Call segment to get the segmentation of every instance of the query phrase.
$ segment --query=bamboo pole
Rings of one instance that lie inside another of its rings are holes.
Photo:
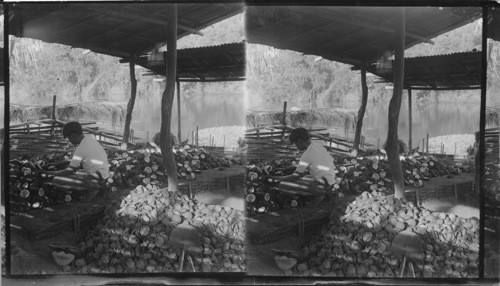
[[[389,122],[386,149],[390,169],[393,179],[396,198],[404,198],[405,194],[404,181],[400,158],[399,159],[398,136],[397,131],[399,120],[399,116],[402,98],[404,75],[404,59],[405,37],[405,8],[398,8],[395,16],[395,41],[394,45],[395,49],[394,72],[394,81],[393,95],[390,101],[388,119]]]
[[[476,166],[479,165],[476,172],[477,179],[479,179],[479,206],[485,206],[486,201],[485,190],[485,163],[486,140],[485,136],[486,132],[485,125],[486,127],[486,112],[487,90],[487,58],[488,60],[487,51],[487,38],[489,25],[488,16],[489,7],[483,6],[482,9],[482,36],[481,61],[482,65],[481,76],[481,95],[480,114],[479,147],[478,154],[476,157]],[[479,257],[484,257],[485,249],[485,242],[484,244],[485,236],[484,232],[485,226],[485,211],[480,211],[479,220]],[[478,268],[479,272],[478,276],[482,278],[484,277],[485,259],[480,259]],[[498,155],[495,156],[498,160]],[[477,162],[483,162],[480,164]]]
[[[177,102],[178,120],[178,136],[180,142],[181,140],[181,114],[180,93],[180,80],[177,80]]]
[[[427,133],[426,148],[426,152],[428,155],[429,151],[429,134]]]
[[[54,134],[55,123],[54,122],[56,118],[56,95],[54,95],[53,98],[52,113],[52,117],[51,119],[53,120],[52,127],[50,133],[53,134]]]
[[[162,157],[168,179],[168,188],[164,189],[164,193],[166,196],[166,192],[178,193],[178,185],[177,168],[172,150],[171,127],[171,121],[173,101],[175,94],[175,87],[177,63],[177,4],[165,4],[167,7],[165,18],[167,23],[166,30],[166,40],[168,48],[166,54],[166,86],[162,96],[161,112],[160,146],[162,153]]]
[[[361,75],[362,97],[362,102],[360,107],[358,111],[358,116],[357,120],[354,140],[353,144],[353,148],[354,150],[358,150],[360,146],[361,134],[363,122],[363,120],[366,109],[368,93],[368,89],[366,79],[366,68],[363,64],[363,66],[361,70]]]
[[[282,123],[285,128],[286,126],[286,115],[287,101],[285,101],[283,107],[283,114]],[[285,132],[284,128],[282,131],[281,138],[281,140],[284,140]]]
[[[408,146],[409,144],[409,150],[412,150],[412,96],[411,89],[408,89],[408,100],[409,118],[409,141]]]

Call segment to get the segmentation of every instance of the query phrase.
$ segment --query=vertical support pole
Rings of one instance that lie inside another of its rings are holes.
[[[195,145],[193,144],[195,144],[194,135],[194,131],[192,131],[192,139],[191,144]]]
[[[131,91],[131,95],[129,101],[127,105],[127,114],[126,114],[124,130],[122,142],[122,147],[121,145],[122,150],[125,150],[129,141],[130,135],[130,127],[132,116],[133,110],[135,103],[136,96],[137,90],[137,81],[135,75],[135,55],[130,55],[129,67],[130,73]]]
[[[397,134],[404,81],[404,60],[405,38],[405,7],[400,7],[395,12],[395,17],[394,26],[395,30],[394,45],[395,49],[394,72],[394,85],[393,94],[389,104],[388,125],[388,130],[386,149],[390,169],[393,179],[396,198],[404,198],[405,193],[403,173],[399,156],[398,132]]]
[[[429,151],[429,134],[427,133],[426,148],[426,152],[428,155]]]
[[[50,130],[51,138],[54,134],[55,125],[56,115],[56,95],[54,95],[53,98],[52,112],[51,116],[52,121],[51,132]]]
[[[282,121],[283,127],[281,136],[281,140],[284,140],[286,127],[286,115],[287,101],[285,101],[283,107],[283,113],[282,117],[283,115]]]
[[[412,150],[413,146],[412,145],[412,90],[410,89],[408,89],[408,97],[409,123],[409,143],[408,141],[409,150]]]
[[[188,187],[188,193],[190,198],[193,199],[194,199],[194,195],[192,189],[192,182],[189,182]]]
[[[182,139],[181,134],[181,115],[180,92],[180,81],[181,80],[177,79],[177,102],[178,120],[178,133],[179,143]]]
[[[199,134],[199,129],[197,125],[196,128],[196,145],[198,148],[199,144],[199,136],[198,138]]]
[[[485,172],[485,142],[486,144],[485,136],[486,132],[485,128],[486,124],[487,76],[487,56],[488,16],[488,7],[484,6],[482,8],[482,42],[481,57],[482,61],[481,78],[481,94],[480,113],[479,146],[479,162],[483,162],[479,166],[478,171],[480,175],[479,178],[479,204],[480,208],[479,229],[479,257],[482,258],[479,262],[479,278],[484,278],[484,227],[485,215],[484,207],[485,203],[485,190],[484,186],[485,178],[484,176]]]
[[[362,102],[360,107],[358,111],[357,121],[356,126],[353,147],[354,150],[358,150],[360,146],[362,128],[364,115],[366,110],[368,91],[366,79],[366,68],[364,64],[363,63],[363,67],[361,69],[361,76],[362,98]]]
[[[168,181],[168,189],[163,190],[165,196],[167,192],[178,193],[178,184],[177,167],[172,148],[171,123],[173,101],[175,94],[175,88],[177,65],[177,4],[165,4],[167,8],[165,15],[165,18],[167,23],[166,30],[166,40],[168,48],[166,54],[166,86],[162,96],[161,109],[160,145],[162,156],[162,160],[164,164]]]

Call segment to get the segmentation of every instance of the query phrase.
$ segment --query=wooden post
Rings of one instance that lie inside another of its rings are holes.
[[[192,139],[191,144],[195,145],[193,144],[195,144],[194,135],[194,131],[192,131]]]
[[[168,189],[165,189],[164,192],[178,192],[178,186],[177,167],[172,149],[171,128],[171,121],[173,101],[175,94],[175,88],[177,64],[177,4],[165,4],[167,8],[165,15],[166,23],[167,21],[166,32],[167,30],[166,41],[168,48],[166,54],[166,86],[162,96],[161,111],[160,146],[162,153],[162,157],[168,181]]]
[[[181,112],[180,95],[180,80],[177,80],[177,102],[178,120],[178,134],[179,142],[180,142],[182,137],[181,136]]]
[[[479,167],[477,171],[477,175],[479,180],[479,206],[484,206],[486,201],[485,192],[486,188],[484,187],[485,179],[485,163],[486,140],[485,138],[486,132],[485,128],[486,124],[486,112],[487,90],[487,65],[488,56],[487,53],[488,49],[487,44],[487,38],[489,26],[488,23],[488,13],[490,8],[484,6],[482,9],[482,37],[481,60],[481,66],[483,67],[481,70],[481,94],[480,113],[479,148],[476,163]],[[484,238],[485,220],[485,211],[480,211],[479,218],[479,253],[480,257],[484,256],[485,248]],[[478,277],[484,277],[484,259],[480,259],[478,268],[479,270]],[[477,162],[483,162],[480,164]]]
[[[53,98],[52,113],[52,117],[51,119],[53,120],[51,129],[50,133],[52,138],[54,134],[56,115],[56,95],[54,95]]]
[[[412,150],[413,146],[412,148],[412,96],[411,89],[408,89],[408,107],[409,113],[408,111],[409,117],[409,143],[408,141],[409,150]]]
[[[281,136],[281,140],[284,140],[285,133],[286,127],[286,115],[287,101],[285,101],[283,107],[283,113],[282,117],[283,115],[282,121],[283,127]],[[259,137],[258,139],[260,139]]]
[[[429,134],[427,133],[426,148],[426,152],[428,155],[429,151]]]
[[[394,72],[394,82],[393,95],[390,101],[388,119],[389,122],[386,149],[391,174],[393,179],[396,198],[404,198],[405,194],[403,173],[399,156],[398,136],[397,131],[399,120],[399,116],[402,98],[404,75],[404,59],[405,37],[405,8],[397,8],[394,22],[395,28],[395,41],[394,45],[395,49]]]
[[[358,111],[358,116],[356,125],[355,134],[353,145],[353,150],[358,150],[360,146],[362,128],[364,115],[366,110],[368,91],[366,79],[366,68],[364,64],[363,63],[363,67],[361,69],[361,78],[362,96],[362,100],[361,105]]]
[[[189,182],[188,187],[188,193],[190,198],[193,199],[194,199],[194,195],[192,189],[192,184],[193,183]]]
[[[137,81],[135,75],[135,55],[130,55],[129,67],[130,73],[131,91],[131,95],[129,101],[127,105],[127,111],[125,121],[124,131],[123,136],[121,150],[127,150],[127,145],[129,141],[130,135],[130,127],[132,116],[133,108],[134,108],[137,90]]]
[[[198,148],[199,144],[199,139],[198,134],[199,136],[199,129],[197,125],[196,128],[196,145]]]

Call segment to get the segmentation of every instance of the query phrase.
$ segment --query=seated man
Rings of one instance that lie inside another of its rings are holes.
[[[160,132],[157,132],[153,137],[152,143],[153,142],[158,146],[160,146]],[[171,140],[172,146],[178,146],[179,144],[179,142],[176,136],[172,133],[171,134]]]
[[[55,176],[52,182],[55,186],[69,189],[87,189],[96,190],[99,188],[98,179],[107,179],[109,176],[109,165],[106,152],[93,135],[88,134],[84,134],[81,125],[77,122],[69,122],[62,128],[63,137],[68,139],[72,144],[77,146],[70,163],[67,168],[59,171],[49,171],[44,173],[50,176]],[[79,169],[81,164],[84,169]]]
[[[311,141],[309,133],[305,128],[296,128],[290,132],[290,140],[291,144],[295,144],[300,151],[305,151],[302,155],[294,173],[286,176],[274,176],[270,178],[282,181],[277,188],[284,192],[312,197],[316,197],[316,201],[313,202],[313,205],[318,205],[327,193],[327,187],[334,184],[335,178],[333,158],[327,151],[322,144],[316,141]],[[310,175],[304,175],[308,169]]]
[[[400,139],[399,138],[397,142],[398,146],[398,151],[400,155],[407,154],[408,154],[410,150],[409,150],[408,146],[405,142]],[[382,148],[386,153],[387,142],[385,142],[382,147]]]

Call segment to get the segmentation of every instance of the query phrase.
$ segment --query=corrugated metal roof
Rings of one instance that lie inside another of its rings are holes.
[[[447,90],[472,89],[481,89],[481,51],[466,52],[441,55],[405,58],[404,83],[405,88],[418,89]],[[393,70],[377,70],[375,63],[368,68],[369,72],[381,77],[388,82],[393,82]]]
[[[95,52],[125,58],[133,54],[141,54],[150,50],[158,44],[166,41],[166,21],[165,14],[168,8],[167,3],[150,3],[146,2],[136,3],[69,3],[19,3],[9,4],[9,11],[13,11],[9,26],[9,33],[19,37],[28,37],[51,43],[58,43],[91,50]],[[180,38],[237,14],[243,12],[243,3],[191,3],[187,4],[177,4],[178,14],[178,38]]]
[[[373,63],[382,56],[385,52],[394,50],[394,25],[399,7],[334,7],[312,6],[264,6],[262,7],[247,7],[246,13],[247,31],[247,38],[250,43],[262,44],[284,49],[320,56],[327,59],[353,65],[360,65],[364,63]],[[406,31],[405,44],[407,48],[423,42],[429,42],[432,38],[471,22],[481,16],[481,7],[406,7]]]
[[[195,48],[190,48],[178,50],[177,57],[177,78],[181,81],[232,81],[245,79],[245,42],[240,43],[235,43]],[[149,61],[145,55],[137,61],[137,64],[142,66],[160,75],[165,75],[166,69],[165,60],[155,61]]]

